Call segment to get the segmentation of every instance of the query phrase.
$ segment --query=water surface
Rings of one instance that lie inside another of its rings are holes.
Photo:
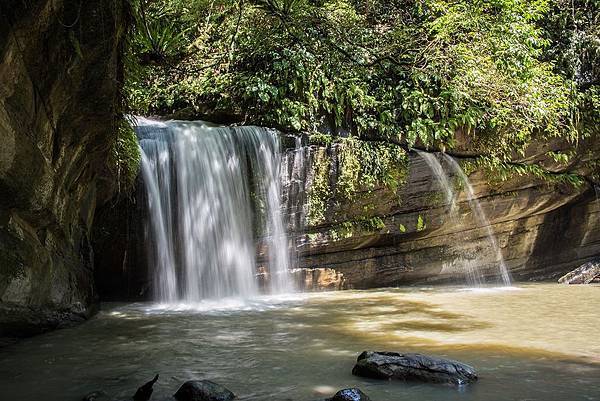
[[[129,396],[157,372],[162,376],[155,389],[155,399],[172,394],[184,380],[209,378],[228,387],[243,400],[315,400],[343,387],[358,386],[375,401],[427,400],[600,400],[600,349],[599,286],[561,286],[548,284],[503,288],[468,289],[441,287],[342,292],[257,298],[250,302],[232,300],[174,305],[132,304],[126,305],[104,305],[101,313],[85,324],[29,339],[0,350],[0,400],[75,401],[92,390],[103,390],[116,398]],[[442,386],[374,381],[351,376],[351,371],[357,355],[365,349],[421,352],[457,359],[476,367],[481,380],[473,386],[458,390]]]

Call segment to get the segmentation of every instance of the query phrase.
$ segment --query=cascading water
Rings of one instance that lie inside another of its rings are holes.
[[[455,160],[447,154],[442,154],[454,172],[460,179],[466,190],[467,200],[479,227],[485,228],[488,241],[494,253],[498,266],[499,274],[504,285],[511,285],[511,279],[503,257],[491,225],[475,196],[472,187],[468,178]],[[460,220],[456,208],[456,195],[450,183],[450,179],[435,154],[416,150],[417,154],[424,160],[432,172],[444,194],[446,202],[450,207],[450,214],[451,220],[455,223],[460,224]],[[484,282],[484,277],[477,260],[461,260],[455,261],[461,264],[466,274],[468,283],[472,285],[482,285]]]
[[[136,130],[142,150],[142,170],[149,210],[150,264],[153,271],[153,285],[156,299],[165,302],[181,301],[194,302],[207,298],[248,297],[258,293],[256,251],[254,234],[263,232],[266,237],[271,293],[290,292],[292,287],[289,271],[288,243],[281,212],[279,175],[280,163],[278,136],[270,130],[256,127],[214,127],[201,122],[168,121],[159,122],[138,117]]]
[[[444,156],[456,174],[462,181],[467,193],[467,199],[473,213],[477,219],[480,227],[485,228],[490,245],[495,253],[499,269],[500,275],[504,284],[504,285],[511,285],[511,278],[506,265],[500,248],[498,245],[493,229],[486,215],[474,194],[473,189],[468,178],[458,163],[450,156],[444,153]]]
[[[444,194],[445,200],[451,207],[452,215],[455,208],[455,195],[452,187],[450,184],[448,175],[445,172],[441,164],[435,155],[431,153],[425,152],[419,150],[415,150],[418,155],[425,161],[429,168],[432,172]]]

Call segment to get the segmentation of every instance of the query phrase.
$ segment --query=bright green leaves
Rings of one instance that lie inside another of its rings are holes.
[[[117,137],[110,156],[110,165],[117,179],[116,180],[118,186],[117,190],[122,193],[126,193],[132,189],[139,171],[141,159],[141,154],[137,138],[130,121],[123,119],[118,121]]]
[[[591,88],[582,93],[573,81],[577,71],[595,71],[595,58],[586,53],[583,62],[570,62],[566,54],[579,48],[579,43],[594,43],[591,28],[586,31],[583,39],[569,47],[573,35],[566,37],[562,31],[571,28],[567,20],[572,17],[564,0],[558,6],[545,0],[373,0],[366,3],[352,0],[262,0],[240,1],[208,0],[139,0],[135,8],[136,20],[132,52],[137,61],[128,66],[127,94],[134,113],[168,114],[186,107],[203,116],[226,115],[229,121],[264,125],[311,134],[326,132],[334,137],[349,136],[448,149],[467,141],[469,149],[505,163],[524,153],[529,143],[561,137],[573,143],[592,132],[598,120],[598,92]],[[554,65],[548,48],[562,50],[559,67]],[[595,17],[576,11],[577,21],[592,21]],[[562,17],[550,17],[549,8],[560,11]],[[552,34],[541,27],[552,26]]]
[[[420,232],[426,229],[426,224],[424,218],[419,214],[417,219],[416,230],[418,232]]]
[[[406,182],[408,171],[408,157],[405,151],[399,146],[382,142],[370,142],[351,137],[349,138],[340,138],[335,142],[322,147],[315,148],[312,158],[312,168],[313,174],[308,183],[308,225],[317,225],[325,221],[328,208],[341,204],[348,205],[353,204],[363,193],[367,196],[375,190],[382,189],[396,195],[400,187]],[[370,210],[363,210],[361,215],[368,215]]]

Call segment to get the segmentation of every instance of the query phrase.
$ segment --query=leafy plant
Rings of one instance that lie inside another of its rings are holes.
[[[307,134],[324,145],[348,137],[407,145],[451,149],[461,142],[469,142],[469,148],[501,166],[523,156],[530,144],[559,139],[574,147],[584,139],[597,135],[600,124],[599,60],[598,3],[591,0],[549,2],[545,0],[373,0],[366,2],[355,0],[155,0],[135,0],[136,22],[128,55],[126,92],[129,106],[134,113],[170,114],[184,108],[201,117],[212,117],[229,122],[259,124]],[[349,184],[355,176],[347,176]]]

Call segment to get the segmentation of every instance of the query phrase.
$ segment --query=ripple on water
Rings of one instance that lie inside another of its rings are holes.
[[[8,348],[0,349],[0,398],[28,401],[76,401],[89,391],[104,390],[113,398],[125,398],[155,373],[162,373],[155,391],[156,400],[168,396],[186,379],[208,379],[221,383],[239,395],[242,401],[279,401],[283,397],[299,401],[326,397],[345,387],[359,387],[375,400],[417,399],[421,401],[485,401],[521,399],[552,401],[600,399],[600,345],[597,340],[599,322],[597,307],[600,303],[600,286],[573,287],[550,285],[525,285],[518,289],[490,288],[467,290],[454,287],[417,288],[257,297],[249,300],[232,299],[191,304],[161,305],[151,304],[105,305],[102,313],[83,325],[28,339]],[[352,376],[351,370],[358,354],[365,349],[423,352],[459,360],[474,366],[482,378],[476,385],[460,393],[448,388],[420,384],[377,382]]]

